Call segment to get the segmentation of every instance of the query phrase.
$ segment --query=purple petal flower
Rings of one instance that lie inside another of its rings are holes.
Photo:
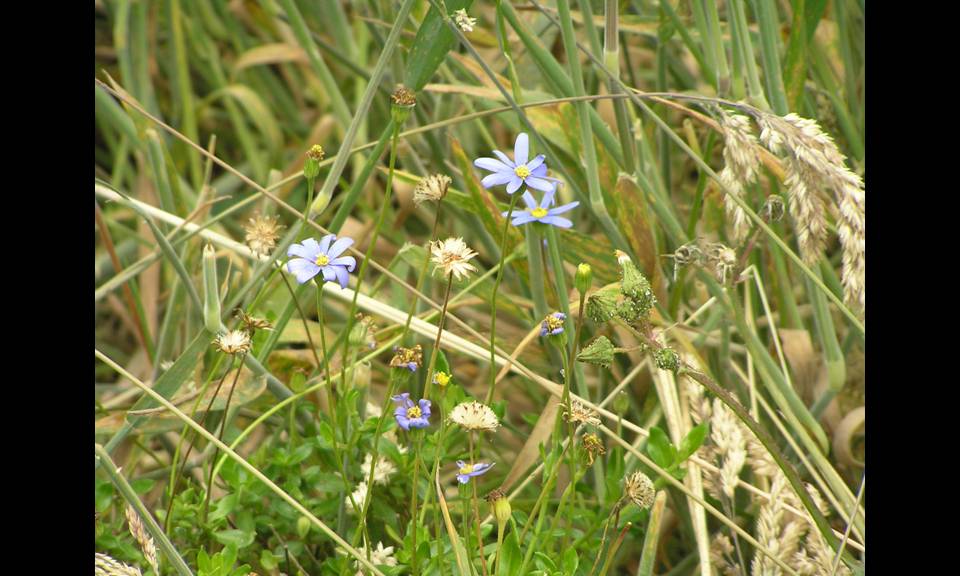
[[[463,460],[458,460],[457,464],[459,471],[457,475],[457,479],[460,484],[465,484],[469,482],[470,478],[481,475],[485,473],[496,464],[494,463],[486,463],[466,464]]]
[[[481,184],[486,188],[506,184],[506,190],[508,194],[515,194],[525,183],[528,188],[532,188],[544,191],[552,190],[555,185],[546,178],[547,168],[545,162],[545,156],[541,154],[528,161],[529,155],[529,140],[526,133],[519,133],[515,142],[513,161],[501,151],[494,150],[497,159],[485,157],[476,159],[473,165],[492,172],[481,180]]]
[[[426,399],[422,399],[415,405],[413,401],[409,399],[409,393],[402,393],[391,398],[397,405],[394,414],[399,426],[408,432],[412,428],[424,428],[430,425],[429,418],[431,414],[431,401]]]
[[[511,223],[515,226],[523,225],[534,221],[563,228],[570,228],[574,224],[568,219],[557,216],[580,205],[578,200],[555,208],[550,208],[555,199],[556,188],[551,186],[545,193],[539,204],[528,190],[524,192],[523,199],[527,207],[527,210],[514,210],[509,215],[512,219]],[[529,187],[538,188],[534,184],[538,178],[528,178],[527,183]],[[507,216],[507,212],[503,212],[502,216]]]
[[[566,315],[561,312],[554,312],[546,317],[541,324],[540,336],[554,336],[564,332],[564,322],[566,319]]]
[[[324,281],[335,281],[343,288],[347,287],[350,272],[356,268],[356,260],[350,256],[340,256],[343,252],[353,244],[354,240],[346,237],[337,239],[335,235],[331,234],[323,237],[319,242],[312,238],[307,238],[300,244],[293,244],[288,248],[287,255],[292,258],[288,261],[287,270],[295,276],[299,284],[304,284],[321,273]]]

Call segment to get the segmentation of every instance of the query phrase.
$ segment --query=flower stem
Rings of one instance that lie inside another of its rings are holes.
[[[240,356],[240,361],[237,366],[236,372],[229,391],[227,400],[224,409],[218,438],[222,443],[228,417],[231,399],[243,367],[243,361],[246,354],[245,353]],[[217,454],[217,449],[215,446],[208,477],[207,488],[202,516],[204,522],[206,521],[209,504],[212,492],[213,472]],[[216,394],[210,400],[211,406],[216,396]]]
[[[441,339],[453,280],[452,272],[448,274],[447,283],[440,316],[438,323],[438,329],[437,334],[429,363],[424,386],[423,398],[429,398],[429,394],[432,386],[432,379],[435,363],[439,353]]]
[[[417,510],[419,467],[420,469],[421,456],[420,452],[422,444],[423,434],[422,430],[415,432],[417,438],[414,456],[414,470],[411,483],[411,527],[412,549],[411,560],[412,576],[419,576],[419,563],[417,553],[417,529],[419,524]]]
[[[428,242],[424,260],[419,273],[417,281],[416,290],[421,293],[423,284],[429,269],[430,255],[430,245],[436,238],[441,213],[442,201],[437,203],[437,209],[429,242]],[[411,322],[418,302],[418,298],[412,298],[403,332],[401,338],[401,345],[408,346],[407,338]]]
[[[491,311],[490,354],[491,358],[490,369],[490,383],[485,403],[489,405],[493,398],[496,381],[495,345],[497,309],[496,306],[499,288],[503,275],[503,261],[505,257],[506,244],[509,228],[511,215],[520,195],[518,193],[514,193],[511,198],[511,202],[504,223],[500,246],[500,258],[495,283],[491,297]]]

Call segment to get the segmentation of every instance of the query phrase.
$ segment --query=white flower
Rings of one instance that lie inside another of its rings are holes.
[[[378,541],[377,547],[370,550],[370,555],[369,559],[370,563],[379,566],[388,566],[392,567],[397,565],[397,560],[393,556],[394,547],[390,546],[384,547],[381,541]],[[359,560],[355,560],[355,565],[358,569],[355,576],[364,576],[365,573],[360,569],[361,565]],[[366,559],[366,547],[362,546],[357,549]]]
[[[454,12],[454,19],[457,26],[464,32],[472,32],[477,22],[476,18],[469,17],[465,9],[460,9]]]
[[[233,330],[218,335],[214,343],[218,349],[227,354],[232,354],[245,353],[249,351],[251,344],[250,336],[246,331],[240,330]]]
[[[389,461],[379,457],[374,470],[374,484],[386,485],[389,481],[390,477],[396,472],[396,467]],[[361,470],[364,478],[369,478],[370,470],[372,462],[372,454],[366,454],[363,464],[361,466]]]
[[[346,502],[347,508],[351,513],[358,514],[362,508],[368,492],[368,486],[366,481],[361,481]],[[356,508],[354,506],[355,502]]]
[[[453,422],[468,430],[487,430],[494,431],[499,425],[499,421],[493,410],[484,404],[474,401],[460,403],[450,413],[449,419]]]
[[[437,241],[431,243],[432,260],[437,267],[443,270],[444,275],[452,274],[459,280],[467,276],[472,271],[476,271],[476,267],[469,263],[477,254],[466,245],[462,238],[449,238],[445,241]]]

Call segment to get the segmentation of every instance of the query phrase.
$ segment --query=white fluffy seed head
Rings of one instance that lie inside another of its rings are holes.
[[[449,420],[468,430],[495,431],[500,424],[499,420],[493,410],[484,404],[474,401],[459,403],[450,413]]]

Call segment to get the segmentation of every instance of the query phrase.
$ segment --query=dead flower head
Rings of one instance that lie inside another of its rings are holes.
[[[233,330],[219,334],[213,344],[222,352],[233,355],[238,354],[245,354],[250,350],[251,344],[249,333],[243,330]]]
[[[598,426],[602,423],[597,416],[596,412],[586,406],[578,400],[572,400],[569,410],[566,410],[564,415],[568,423],[577,425],[586,424],[594,426]]]
[[[478,254],[467,246],[463,239],[451,237],[444,241],[431,242],[432,260],[438,269],[443,270],[445,276],[452,274],[459,280],[468,276],[470,272],[476,271],[476,267],[468,262]]]
[[[279,233],[282,228],[275,217],[258,214],[254,217],[248,220],[248,224],[244,228],[246,233],[245,240],[251,250],[257,255],[268,255],[274,248],[279,237]]]
[[[591,433],[583,435],[582,442],[582,446],[588,465],[592,465],[597,457],[605,454],[606,450],[601,440],[597,434]]]
[[[624,487],[624,495],[639,507],[643,509],[649,508],[653,503],[655,496],[655,489],[653,484],[649,477],[641,471],[637,471],[626,477]]]
[[[434,201],[439,202],[444,198],[452,181],[450,177],[443,174],[438,173],[426,177],[420,180],[414,190],[414,203],[419,206],[421,203]]]
[[[250,315],[238,307],[235,311],[235,315],[243,325],[245,329],[251,333],[253,333],[257,330],[272,330],[273,326],[268,320]]]
[[[483,430],[492,431],[496,430],[499,425],[499,420],[493,410],[484,404],[474,401],[460,403],[451,411],[449,419],[467,430]]]

